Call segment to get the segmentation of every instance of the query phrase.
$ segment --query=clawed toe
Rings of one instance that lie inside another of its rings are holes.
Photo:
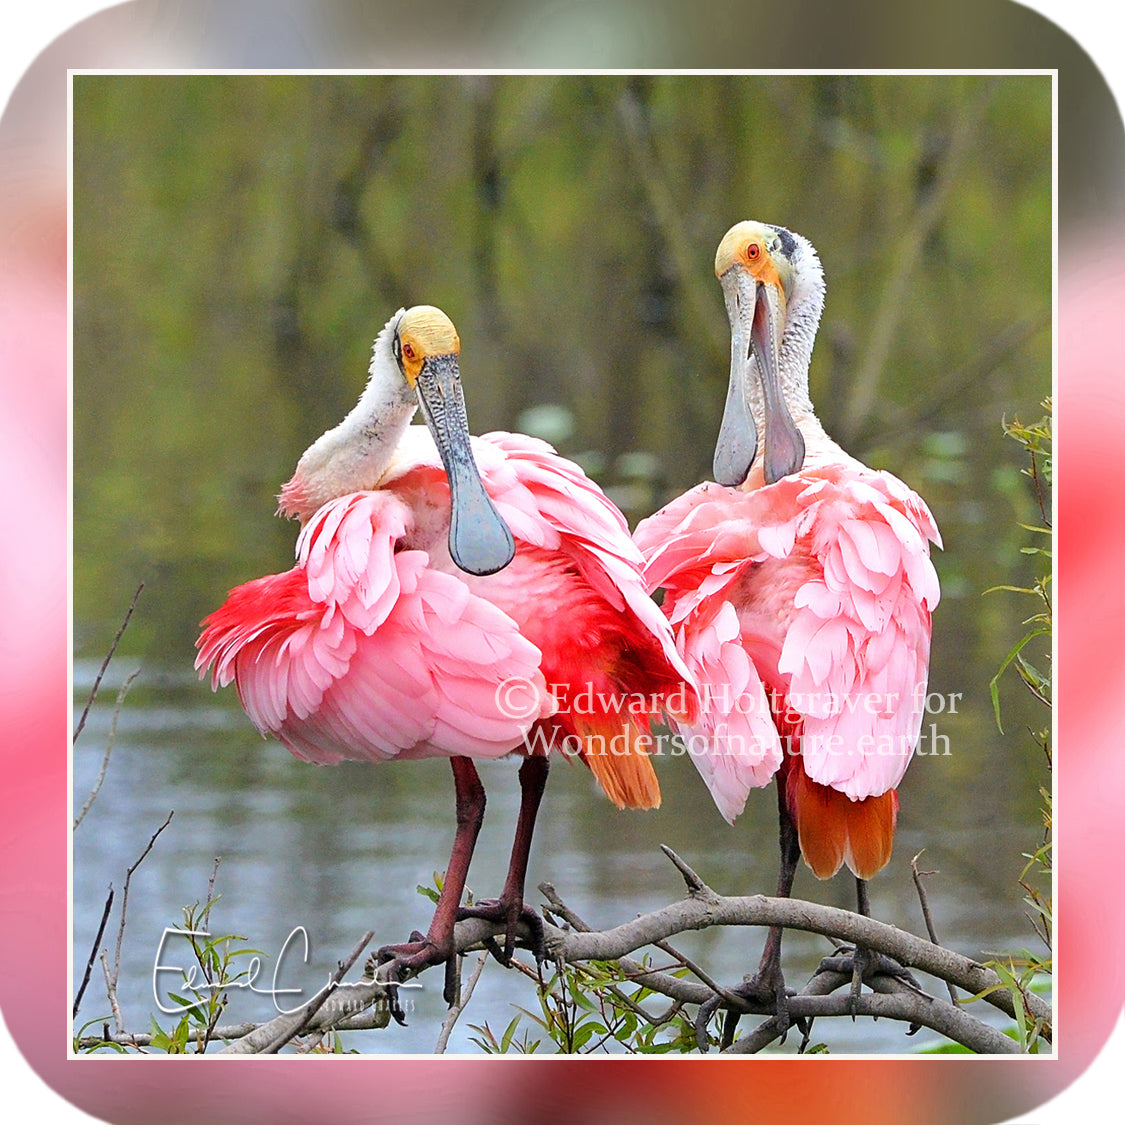
[[[396,971],[410,969],[416,972],[444,959],[436,944],[418,931],[413,931],[407,942],[382,946],[376,952],[377,964],[381,966],[391,962],[397,962]]]
[[[518,901],[506,902],[501,898],[481,901],[472,905],[459,908],[457,915],[458,922],[473,917],[505,925],[504,944],[502,949],[494,942],[486,943],[495,958],[506,966],[510,964],[515,947],[517,930],[522,922],[527,931],[528,944],[539,966],[546,960],[546,940],[543,920],[535,910]]]
[[[405,1024],[404,1014],[398,1000],[398,988],[408,976],[415,976],[425,969],[435,965],[445,963],[445,975],[443,996],[447,1005],[452,1007],[456,1002],[459,991],[458,959],[455,952],[443,950],[436,942],[417,931],[413,931],[408,942],[384,946],[378,949],[375,955],[377,965],[382,969],[381,977],[388,986],[392,1015],[399,1024]]]
[[[858,1000],[863,983],[868,983],[877,976],[890,977],[918,992],[922,991],[921,985],[911,972],[892,957],[860,946],[839,948],[836,953],[823,959],[817,969],[817,973],[831,972],[849,976],[851,981],[849,993],[852,1018],[856,1017]]]
[[[452,934],[448,942],[441,942],[414,930],[407,942],[387,945],[378,949],[372,959],[381,979],[387,984],[392,1016],[400,1023],[406,1023],[398,997],[398,986],[411,976],[415,976],[427,968],[440,964],[445,966],[443,997],[449,1007],[456,1005],[460,992],[460,959],[453,947]],[[494,923],[502,923],[505,928],[503,949],[491,938],[485,944],[501,964],[509,965],[514,951],[517,929],[522,925],[526,931],[528,943],[535,956],[537,964],[542,964],[546,957],[545,929],[542,919],[536,912],[519,901],[507,902],[502,897],[457,908],[455,921],[478,917]]]
[[[746,1012],[772,1007],[779,1034],[783,1039],[790,1025],[788,998],[794,993],[786,988],[779,970],[756,974],[739,985],[725,990],[725,995],[715,995],[699,1007],[695,1022],[696,1045],[704,1054],[709,1050],[710,1042],[707,1028],[712,1018],[720,1008],[726,1008],[719,1049],[726,1049],[733,1041],[738,1019]],[[738,1001],[745,1001],[745,1007],[740,1010],[736,1006]]]

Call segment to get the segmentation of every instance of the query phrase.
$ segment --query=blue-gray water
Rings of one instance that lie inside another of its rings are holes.
[[[375,930],[373,946],[400,940],[428,924],[432,905],[414,889],[444,868],[453,831],[451,776],[445,760],[317,768],[295,760],[280,744],[257,737],[229,690],[215,696],[189,672],[142,667],[118,720],[106,781],[73,841],[75,982],[82,972],[111,882],[118,896],[103,944],[112,960],[124,874],[171,809],[175,815],[131,880],[118,997],[129,1030],[148,1031],[152,1015],[168,1030],[176,1020],[158,1011],[153,992],[153,964],[186,964],[183,939],[160,942],[165,928],[183,924],[182,907],[204,900],[215,856],[221,857],[211,932],[239,934],[264,955],[258,987],[268,989],[283,945],[303,925],[312,945],[307,968],[296,943],[286,953],[277,984],[315,991],[368,928]],[[530,902],[539,903],[538,882],[551,880],[569,905],[592,925],[607,928],[681,897],[684,883],[657,846],[671,845],[720,893],[771,893],[776,879],[776,808],[773,788],[753,794],[746,812],[733,829],[720,818],[689,760],[667,756],[658,763],[665,804],[655,813],[619,812],[603,798],[586,769],[560,761],[553,768],[537,830],[528,885]],[[922,921],[909,870],[910,857],[925,847],[922,867],[941,871],[928,881],[931,905],[942,942],[971,956],[1034,945],[1017,882],[1024,852],[1036,846],[1034,799],[999,803],[982,767],[968,770],[952,719],[951,754],[916,758],[906,779],[894,859],[871,885],[874,916],[921,934]],[[514,760],[481,765],[489,809],[468,882],[478,898],[495,895],[503,880],[518,803]],[[411,993],[408,1026],[348,1034],[345,1045],[365,1053],[430,1053],[444,1016],[440,970],[431,970]],[[490,962],[450,1042],[449,1051],[475,1053],[470,1025],[487,1023],[499,1036],[520,1007],[540,1010],[528,979]],[[75,812],[90,793],[107,744],[118,686],[139,664],[119,656],[111,667],[74,753]],[[756,965],[763,931],[727,928],[671,939],[720,980],[734,982]],[[925,1037],[905,1038],[903,1024],[820,1020],[814,1037],[835,1052],[913,1052]],[[785,961],[790,985],[800,986],[830,947],[821,937],[792,933],[786,938]],[[802,866],[794,894],[824,903],[852,907],[852,881],[844,874],[822,885]],[[235,992],[222,1022],[270,1018],[276,1011],[269,996],[253,996]],[[97,964],[77,1024],[110,1013],[101,968]],[[75,668],[76,716],[85,701],[97,666],[81,661]],[[524,1016],[523,1025],[551,1051],[551,1041]],[[981,1016],[1000,1026],[999,1013],[978,1004]]]

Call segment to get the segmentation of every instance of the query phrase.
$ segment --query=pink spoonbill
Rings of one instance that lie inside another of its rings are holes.
[[[714,262],[731,325],[729,390],[714,456],[714,480],[695,487],[640,524],[634,536],[645,555],[648,587],[665,589],[663,608],[675,630],[678,647],[700,687],[700,715],[677,726],[722,815],[731,823],[742,812],[749,792],[776,778],[780,827],[779,896],[789,896],[800,855],[819,879],[828,879],[846,864],[856,877],[860,911],[868,913],[866,882],[890,861],[898,807],[897,791],[918,740],[925,705],[932,613],[940,595],[928,543],[941,544],[935,523],[923,499],[890,473],[872,470],[845,452],[821,427],[809,398],[809,362],[825,298],[824,274],[817,253],[806,239],[780,226],[741,221],[723,236]],[[741,988],[746,998],[776,1003],[782,1019],[785,1000],[780,929],[770,929],[756,975]],[[860,950],[853,964],[853,995],[858,994],[865,954]]]
[[[522,902],[531,840],[552,749],[581,756],[610,800],[620,807],[651,809],[661,803],[648,724],[665,709],[687,722],[695,714],[695,693],[668,623],[646,592],[642,558],[619,511],[580,468],[537,439],[503,432],[470,439],[460,381],[460,340],[450,318],[432,306],[396,311],[375,341],[368,383],[355,409],[307,450],[279,496],[279,512],[301,521],[294,569],[241,584],[204,622],[196,665],[218,687],[235,681],[241,703],[259,732],[276,737],[301,759],[320,764],[445,756],[451,760],[456,800],[456,834],[438,903],[427,933],[378,951],[395,980],[444,961],[448,1002],[456,992],[454,924],[467,915],[489,918],[504,928],[503,958],[510,958],[521,920],[541,943],[541,922]],[[474,760],[511,756],[518,757],[521,801],[508,873],[500,897],[464,909],[460,899],[485,808],[485,794]],[[419,405],[426,425],[410,425]]]

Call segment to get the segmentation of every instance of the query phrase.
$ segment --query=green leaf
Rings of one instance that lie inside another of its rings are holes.
[[[1020,640],[1009,653],[992,679],[989,684],[995,719],[999,730],[1003,733],[1003,729],[1000,716],[999,681],[1005,671],[1019,655],[1022,650],[1034,637],[1050,633],[1050,629],[1040,628],[1031,631]]]
[[[500,1041],[499,1047],[500,1053],[507,1053],[513,1036],[516,1030],[521,1018],[518,1013],[512,1020],[502,1035]]]
[[[440,892],[433,888],[418,884],[415,891],[420,895],[426,897],[436,904],[439,900]]]

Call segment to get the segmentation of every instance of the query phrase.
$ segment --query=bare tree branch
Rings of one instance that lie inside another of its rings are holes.
[[[74,821],[72,829],[77,829],[97,797],[106,775],[110,757],[115,741],[117,726],[124,701],[129,689],[141,670],[136,668],[126,679],[119,690],[103,756],[98,773],[91,791]]]
[[[104,674],[123,636],[144,586],[143,581],[138,586],[120,627],[100,667],[72,738],[72,744],[76,742],[87,720],[88,714],[96,698]]]
[[[353,1014],[362,1009],[355,1006],[358,996],[354,992],[344,998],[344,1004],[333,1004],[331,1000],[341,998],[341,981],[374,936],[374,931],[368,931],[360,940],[346,959],[338,964],[338,968],[329,981],[306,1005],[292,1013],[285,1013],[266,1023],[224,1048],[222,1053],[247,1053],[262,1054],[277,1053],[284,1045],[297,1036],[311,1030],[328,1030],[333,1024],[329,1021],[318,1021],[314,1018],[324,1009],[339,1016]],[[387,989],[380,983],[377,987],[385,1001]],[[360,987],[365,983],[361,981],[359,986],[346,986],[348,992],[353,987]],[[371,1000],[378,998],[372,989]],[[389,1006],[386,1019],[389,1021]]]
[[[872,993],[862,993],[854,1002],[849,994],[829,995],[823,993],[848,986],[851,979],[850,974],[832,973],[815,976],[812,983],[818,983],[817,991],[805,990],[788,999],[789,1018],[862,1015],[895,1019],[913,1024],[926,1026],[950,1039],[968,1046],[977,1053],[990,1054],[1018,1053],[1020,1048],[1014,1040],[944,1001],[919,995],[901,983],[886,976],[872,978]],[[757,1052],[782,1033],[772,1017],[753,1033],[734,1042],[724,1053],[729,1054]]]
[[[456,1004],[451,1007],[444,1021],[434,1048],[434,1054],[444,1054],[452,1031],[458,1019],[467,1006],[489,956],[488,954],[481,954],[469,978],[462,987]]]
[[[622,978],[672,999],[674,1009],[685,1004],[702,1005],[718,994],[727,1008],[768,1018],[728,1049],[735,1053],[759,1051],[783,1033],[771,1004],[734,997],[665,942],[674,934],[716,926],[778,926],[820,934],[836,942],[848,942],[954,984],[1017,1019],[1012,997],[998,975],[978,962],[897,928],[851,912],[798,900],[760,896],[721,896],[708,887],[689,866],[665,848],[690,888],[684,899],[604,931],[594,931],[564,903],[550,884],[541,885],[551,913],[573,929],[544,923],[547,951],[560,964],[588,961],[615,962]],[[872,992],[860,994],[853,1007],[851,995],[831,995],[852,979],[828,958],[804,988],[788,999],[789,1020],[856,1014],[900,1020],[915,1028],[922,1025],[979,1053],[1010,1053],[1019,1049],[1017,1042],[960,1008],[884,974],[868,979]],[[218,1027],[211,1035],[230,1040],[223,1053],[271,1053],[301,1033],[358,1028],[385,1028],[390,1024],[394,988],[417,987],[408,979],[396,985],[385,980],[395,966],[369,964],[359,982],[341,982],[372,936],[369,932],[341,965],[329,984],[301,1009],[261,1024]],[[485,951],[503,931],[503,923],[473,917],[456,923],[454,941],[458,954]],[[665,950],[698,975],[699,981],[682,978],[637,960],[632,954],[650,945]],[[1025,992],[1021,999],[1050,1041],[1052,1009],[1041,997]],[[460,1005],[447,1017],[436,1047],[443,1052],[454,1024],[466,1005],[482,969],[478,963]],[[112,1041],[142,1047],[145,1037],[126,1035],[114,1002],[115,982],[102,955],[118,1030]],[[526,947],[532,936],[522,923],[517,936]],[[664,1020],[640,1008],[637,1014],[656,1024]],[[83,1042],[94,1046],[103,1041],[91,1037]]]
[[[618,960],[638,949],[682,932],[718,925],[780,926],[819,934],[885,954],[905,966],[912,967],[951,982],[973,994],[988,992],[984,999],[1016,1019],[1013,1003],[998,975],[977,962],[882,922],[840,909],[797,900],[755,896],[725,897],[708,889],[601,933],[563,933],[547,928],[547,948],[568,960]],[[1034,1016],[1051,1022],[1051,1007],[1040,998],[1029,994],[1027,1001]]]

